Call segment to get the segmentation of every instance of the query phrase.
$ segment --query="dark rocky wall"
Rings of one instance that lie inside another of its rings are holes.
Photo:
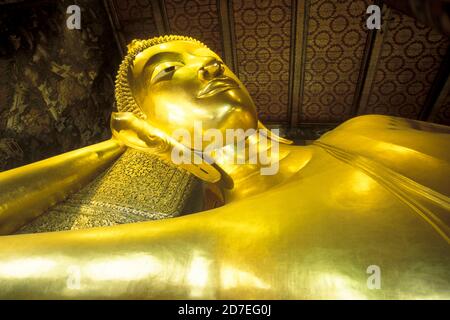
[[[63,1],[20,1],[0,6],[0,171],[19,166],[108,139],[110,135],[109,118],[114,102],[114,90],[113,83],[120,57],[111,32],[110,24],[101,0]],[[68,5],[76,4],[81,7],[81,30],[69,30],[66,25],[66,21],[69,16],[66,12]]]

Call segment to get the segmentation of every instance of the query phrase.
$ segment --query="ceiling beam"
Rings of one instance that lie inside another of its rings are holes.
[[[234,22],[233,11],[233,5],[231,0],[217,0],[216,4],[218,9],[219,23],[221,29],[222,41],[222,46],[223,58],[228,67],[230,67],[234,73],[238,73],[237,62],[237,57],[235,42]]]
[[[366,62],[364,74],[361,85],[358,99],[356,99],[356,103],[353,107],[353,116],[364,114],[366,110],[372,90],[375,79],[376,72],[378,68],[378,64],[380,59],[383,46],[388,31],[390,19],[391,11],[386,5],[382,5],[382,23],[381,30],[377,31],[373,36],[370,52],[370,55],[368,55],[368,61]]]
[[[104,0],[103,3],[110,22],[111,27],[114,37],[116,43],[121,57],[124,57],[126,50],[126,46],[127,44],[124,36],[122,32],[122,27],[119,20],[114,2],[114,0]]]
[[[292,3],[291,34],[291,41],[289,85],[289,89],[288,118],[290,127],[295,127],[299,124],[304,88],[304,79],[306,60],[307,37],[308,35],[309,16],[310,0],[293,0]]]
[[[151,3],[153,12],[153,16],[157,30],[158,35],[161,36],[165,35],[170,34],[170,27],[169,22],[167,16],[165,4],[164,0],[158,0],[156,1],[152,1]]]
[[[356,86],[352,104],[350,111],[350,117],[356,116],[359,112],[360,102],[366,80],[371,62],[371,58],[376,37],[377,32],[380,32],[376,29],[368,30],[366,38],[365,47],[363,52],[363,56],[361,62],[361,66],[359,71],[358,80]],[[375,0],[374,4],[382,8],[382,0]],[[384,26],[385,28],[388,26]]]

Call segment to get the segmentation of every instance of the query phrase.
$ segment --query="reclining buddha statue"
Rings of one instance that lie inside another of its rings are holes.
[[[245,87],[217,55],[197,40],[182,36],[166,36],[145,40],[133,40],[119,70],[116,83],[117,111],[111,117],[112,139],[28,165],[0,173],[0,298],[13,298],[263,299],[369,299],[450,298],[450,129],[444,126],[382,115],[366,115],[350,119],[307,146],[297,146],[266,129],[258,120],[255,106]],[[198,131],[206,135],[211,130],[220,133],[208,141],[224,141],[230,129],[253,132],[232,144],[187,143]],[[230,159],[239,145],[245,153]],[[182,161],[174,161],[174,154],[183,155]],[[186,133],[178,137],[172,133],[178,130]]]

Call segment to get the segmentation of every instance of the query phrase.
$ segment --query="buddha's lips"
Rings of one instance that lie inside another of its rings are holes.
[[[197,98],[204,98],[212,96],[216,94],[230,89],[239,88],[239,86],[237,82],[230,78],[217,78],[213,80],[212,80],[205,85],[200,91],[197,96]]]

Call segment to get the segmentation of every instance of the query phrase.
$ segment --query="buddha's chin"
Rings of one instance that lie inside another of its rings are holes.
[[[241,130],[256,129],[257,127],[257,118],[256,114],[252,109],[247,106],[234,106],[232,112],[225,117],[222,122],[222,128],[229,129],[243,129]]]

